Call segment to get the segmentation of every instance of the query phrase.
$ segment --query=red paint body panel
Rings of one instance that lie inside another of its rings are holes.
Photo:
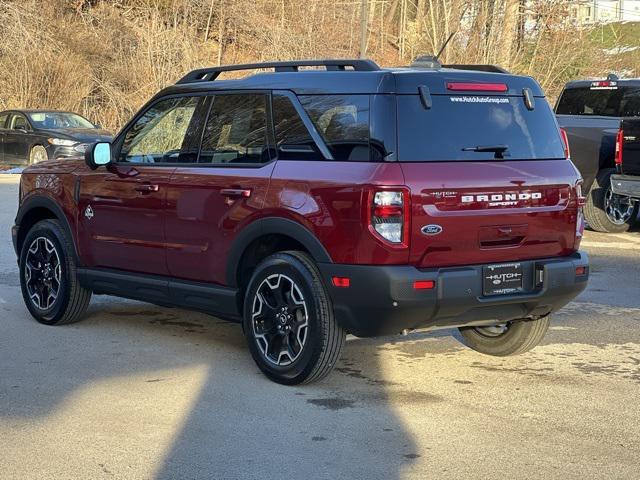
[[[260,217],[275,163],[271,163],[258,168],[226,167],[211,168],[203,167],[180,167],[175,170],[168,190],[166,209],[166,234],[168,271],[171,276],[188,280],[224,284],[228,254],[239,231],[252,221]],[[222,191],[222,190],[249,190],[248,198],[244,192],[234,196]]]
[[[577,204],[575,185],[578,177],[574,166],[567,160],[533,161],[403,163],[402,168],[412,195],[412,230],[410,263],[422,267],[436,267],[512,261],[568,255],[574,251]],[[431,224],[442,226],[442,233],[432,236],[423,234],[420,228]],[[527,194],[533,197],[539,193],[541,198],[518,199],[518,195]]]
[[[278,216],[292,219],[306,226],[321,241],[334,263],[357,264],[407,264],[410,250],[389,248],[372,235],[367,226],[367,213],[369,193],[375,186],[403,186],[404,182],[401,166],[397,163],[336,162],[278,161],[275,168],[262,216]]]
[[[77,232],[81,261],[84,266],[113,268],[136,272],[163,275],[167,275],[165,227],[165,207],[168,185],[175,167],[149,166],[142,164],[130,165],[112,165],[92,171],[85,167],[80,167],[76,173],[80,178],[81,184],[77,223]],[[136,190],[143,186],[157,187],[157,191],[143,192]],[[90,206],[94,215],[90,219],[85,215],[86,209]]]

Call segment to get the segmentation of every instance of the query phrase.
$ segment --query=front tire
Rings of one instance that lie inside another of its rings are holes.
[[[244,305],[244,330],[249,349],[256,364],[267,377],[278,383],[289,385],[318,381],[330,373],[340,356],[346,337],[345,331],[335,320],[330,299],[318,270],[312,259],[304,252],[288,251],[269,256],[257,266],[246,290]]]
[[[38,322],[48,325],[60,325],[79,321],[87,310],[91,297],[91,291],[83,288],[78,281],[76,271],[77,267],[72,242],[58,221],[48,219],[36,223],[27,234],[22,244],[19,264],[21,288],[25,304],[30,313]]]
[[[521,320],[509,322],[505,324],[489,327],[464,327],[459,329],[465,345],[481,353],[494,356],[507,356],[518,355],[526,352],[538,345],[545,335],[551,319],[547,316],[536,320]]]
[[[29,165],[37,164],[48,160],[48,154],[45,148],[41,145],[36,145],[31,148],[29,158]]]
[[[584,208],[584,214],[589,227],[598,232],[611,233],[622,233],[628,231],[630,227],[634,224],[638,214],[639,202],[635,202],[630,198],[612,194],[610,176],[615,173],[615,169],[603,169],[598,174],[594,182],[588,197],[587,202]]]

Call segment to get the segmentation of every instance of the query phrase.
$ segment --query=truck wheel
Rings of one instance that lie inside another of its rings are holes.
[[[464,327],[459,329],[465,345],[481,353],[494,356],[508,356],[521,354],[528,351],[537,346],[547,332],[550,321],[549,316],[534,320],[518,320],[495,326],[483,327]]]
[[[598,174],[594,182],[588,197],[584,210],[585,218],[589,226],[595,231],[609,233],[617,233],[626,232],[634,223],[638,213],[639,202],[636,202],[629,198],[613,194],[611,187],[610,176],[615,173],[615,169],[603,169]]]
[[[21,248],[19,264],[21,288],[25,304],[30,313],[38,322],[48,325],[58,325],[70,323],[80,320],[87,309],[91,296],[91,291],[84,289],[78,282],[76,272],[76,263],[71,242],[58,221],[48,219],[36,223],[27,234]]]
[[[266,376],[278,383],[290,385],[314,382],[326,376],[333,368],[339,358],[345,341],[346,333],[337,323],[334,317],[331,302],[318,270],[313,261],[307,254],[294,250],[270,255],[256,267],[246,291],[244,305],[244,332],[251,353],[258,366]]]

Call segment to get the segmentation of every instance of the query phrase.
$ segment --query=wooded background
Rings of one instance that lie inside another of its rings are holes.
[[[192,68],[229,63],[308,58],[359,57],[362,0],[0,0],[0,108],[52,108],[76,111],[115,132],[140,106],[161,88],[174,82]],[[583,76],[602,76],[611,71],[637,76],[640,65],[640,24],[576,25],[570,14],[571,0],[368,0],[366,10],[366,56],[385,66],[407,65],[416,55],[436,53],[451,33],[458,31],[441,57],[445,63],[487,63],[500,65],[514,72],[533,76],[540,82],[552,102],[566,81]]]

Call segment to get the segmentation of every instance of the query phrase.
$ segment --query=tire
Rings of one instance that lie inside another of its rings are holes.
[[[620,233],[628,231],[630,227],[634,224],[638,214],[638,210],[640,202],[634,202],[627,197],[618,196],[612,193],[610,177],[617,171],[612,168],[599,171],[588,196],[587,202],[584,208],[584,212],[585,218],[590,228],[598,232],[611,233]]]
[[[19,264],[20,280],[23,298],[27,309],[38,322],[48,325],[61,325],[75,322],[81,319],[86,311],[90,301],[92,292],[80,286],[77,277],[77,266],[72,242],[58,221],[48,219],[36,223],[27,234],[21,248]]]
[[[256,268],[246,290],[243,311],[243,324],[245,335],[251,355],[262,372],[269,378],[278,383],[289,385],[318,381],[330,373],[340,356],[345,340],[346,332],[335,320],[330,299],[317,267],[307,254],[295,251],[288,251],[271,255],[261,262]]]
[[[459,329],[465,345],[481,353],[494,356],[505,356],[518,355],[526,352],[538,345],[545,335],[551,319],[547,316],[536,320],[522,320],[510,322],[504,325],[502,332],[493,327],[465,327]]]
[[[29,156],[29,165],[37,164],[48,160],[48,154],[45,148],[41,145],[36,145],[31,148]]]

